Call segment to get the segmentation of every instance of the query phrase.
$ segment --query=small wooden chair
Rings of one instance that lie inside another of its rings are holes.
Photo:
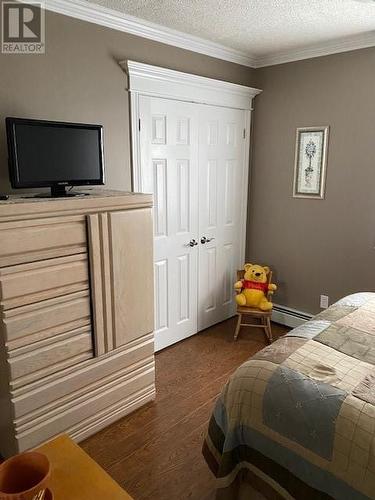
[[[238,319],[234,335],[234,341],[236,341],[238,337],[241,327],[252,327],[261,328],[264,330],[267,342],[271,344],[273,340],[272,335],[271,323],[271,319],[272,309],[269,311],[263,311],[257,308],[250,307],[246,306],[241,306],[237,305],[237,311]],[[255,324],[249,323],[242,323],[242,316],[249,316],[260,320],[260,322]],[[244,277],[245,270],[237,270],[237,280],[242,280]],[[272,279],[272,270],[268,274],[267,284],[270,284]],[[267,294],[267,300],[272,301],[271,299],[274,292],[270,291]],[[239,291],[236,293],[240,293],[240,289]]]

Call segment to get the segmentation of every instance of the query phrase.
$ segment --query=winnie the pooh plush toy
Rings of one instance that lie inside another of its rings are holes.
[[[272,303],[267,299],[267,295],[269,292],[273,293],[277,288],[276,284],[268,283],[268,276],[270,269],[266,266],[262,266],[248,263],[244,265],[244,279],[237,281],[234,286],[235,290],[240,291],[236,297],[236,301],[239,306],[246,306],[258,308],[263,311],[268,311],[272,309]]]

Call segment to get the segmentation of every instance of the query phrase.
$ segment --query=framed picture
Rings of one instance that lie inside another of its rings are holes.
[[[323,199],[325,192],[325,184],[329,128],[327,125],[322,127],[313,127],[297,128],[296,135],[295,162],[293,188],[293,196],[297,198],[308,198]]]

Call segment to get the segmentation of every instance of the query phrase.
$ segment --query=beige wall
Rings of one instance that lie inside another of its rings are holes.
[[[264,91],[256,100],[252,177],[250,193],[247,258],[251,261],[267,262],[275,268],[275,278],[280,287],[275,299],[278,303],[309,312],[319,311],[319,294],[328,294],[332,301],[348,293],[364,290],[375,290],[375,48],[363,50],[265,68],[257,70],[257,86]],[[330,131],[326,192],[326,200],[292,199],[292,187],[296,126],[330,125]]]
[[[255,70],[172,47],[56,14],[47,13],[47,53],[43,56],[0,55],[0,193],[9,191],[6,157],[4,117],[9,115],[47,119],[99,123],[104,124],[107,180],[110,187],[130,189],[129,110],[125,75],[116,62],[126,58],[219,79],[261,88],[264,92],[256,98],[252,176],[248,224],[247,259],[271,264],[275,269],[275,278],[280,287],[275,301],[295,308],[311,312],[319,311],[319,295],[326,292],[333,301],[344,294],[360,290],[375,289],[375,195],[375,162],[374,158],[375,138],[375,52],[374,48]],[[294,159],[295,127],[327,124],[331,126],[328,162],[326,200],[294,200],[291,195]]]
[[[8,181],[4,120],[5,116],[13,116],[104,124],[105,131],[105,147],[107,182],[109,187],[128,190],[131,186],[130,169],[129,120],[128,97],[126,93],[126,77],[116,61],[130,59],[214,78],[247,85],[254,84],[254,71],[248,68],[169,46],[60,15],[47,12],[46,21],[46,55],[26,56],[0,54],[0,192],[8,192],[10,188]]]

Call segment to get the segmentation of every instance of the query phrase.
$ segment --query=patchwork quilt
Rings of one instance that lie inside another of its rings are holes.
[[[236,370],[224,388],[215,406],[203,448],[203,453],[208,464],[218,479],[218,498],[239,498],[238,483],[242,480],[249,481],[268,498],[362,500],[375,499],[375,293],[358,293],[344,298],[303,325],[295,329],[258,353]]]

